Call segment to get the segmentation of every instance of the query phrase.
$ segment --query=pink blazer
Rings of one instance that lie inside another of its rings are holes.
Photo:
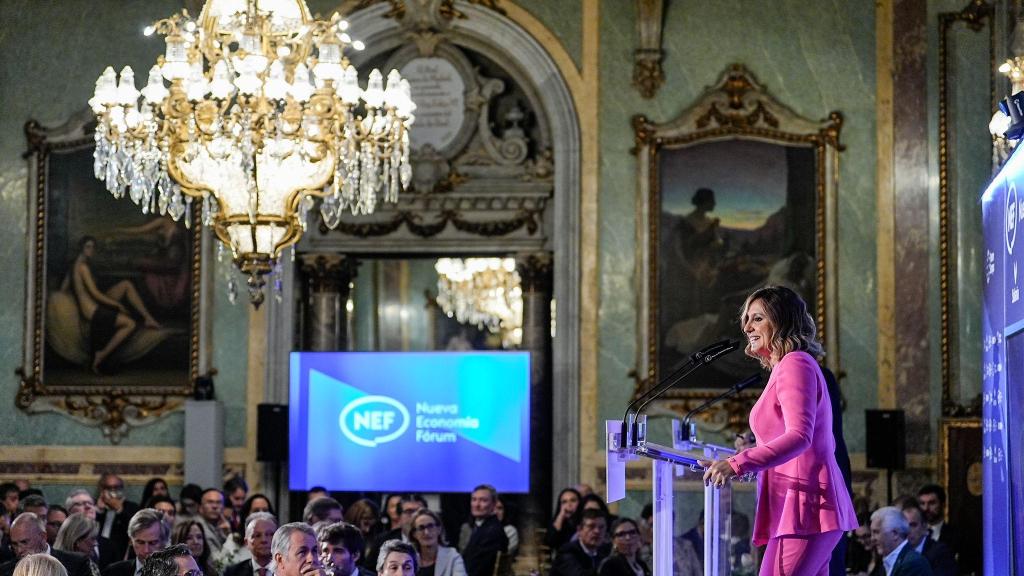
[[[772,370],[768,383],[751,411],[749,422],[757,444],[728,459],[736,473],[758,472],[757,500],[753,536],[754,545],[765,545],[771,537],[786,535],[807,535],[839,530],[854,530],[858,525],[851,500],[834,456],[835,442],[832,432],[831,404],[824,378],[814,358],[805,352],[797,351],[786,355]]]

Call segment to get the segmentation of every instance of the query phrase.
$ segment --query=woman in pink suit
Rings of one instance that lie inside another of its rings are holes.
[[[767,544],[760,571],[761,576],[806,576],[827,575],[830,556],[845,531],[855,529],[858,525],[852,504],[834,455],[835,448],[830,401],[824,378],[814,357],[823,351],[815,338],[815,326],[803,300],[793,291],[784,287],[770,286],[757,290],[748,297],[743,307],[741,324],[748,341],[745,353],[759,360],[771,373],[768,383],[751,411],[749,422],[757,444],[725,460],[703,461],[705,482],[721,486],[736,475],[751,472],[758,473],[758,494],[752,543],[759,546]]]

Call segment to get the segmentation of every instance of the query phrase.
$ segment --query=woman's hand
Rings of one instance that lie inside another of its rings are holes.
[[[714,484],[717,488],[723,486],[728,481],[737,475],[729,462],[725,460],[698,460],[698,464],[705,468],[705,473],[703,477],[706,486]]]

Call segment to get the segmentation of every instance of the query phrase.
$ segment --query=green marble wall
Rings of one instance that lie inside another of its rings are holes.
[[[582,0],[514,0],[515,3],[528,11],[539,20],[547,25],[559,40],[579,68],[582,64]],[[623,0],[612,0],[616,3],[632,4]]]
[[[49,127],[60,124],[85,107],[97,77],[107,65],[130,65],[143,76],[164,48],[161,40],[142,36],[143,27],[180,9],[181,0],[157,0],[122,2],[7,0],[4,4],[5,21],[0,34],[2,62],[0,133],[0,266],[5,272],[2,283],[7,305],[0,310],[0,362],[0,399],[12,404],[19,383],[13,368],[20,366],[23,351],[26,214],[26,166],[21,154],[27,149],[21,126],[31,118]],[[212,313],[215,328],[213,365],[221,372],[216,378],[218,397],[225,401],[226,424],[225,438],[228,446],[244,446],[244,424],[247,312],[242,303],[234,307],[225,302],[222,279]],[[27,415],[9,405],[0,423],[0,443],[19,445],[103,445],[109,443],[97,428],[86,427],[58,414]],[[132,431],[121,444],[172,446],[183,445],[183,415],[177,412],[150,426]]]

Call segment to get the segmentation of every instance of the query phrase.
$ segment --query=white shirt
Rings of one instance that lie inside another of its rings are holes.
[[[941,531],[944,526],[944,521],[937,522],[939,523],[929,525],[931,532],[931,538],[936,541],[939,541]]]
[[[141,574],[142,570],[142,563],[137,557],[135,560],[135,569],[134,574],[135,576],[139,576]]]
[[[886,576],[891,576],[895,563],[901,551],[907,545],[907,541],[905,538],[896,548],[883,558],[883,566],[885,570]]]

